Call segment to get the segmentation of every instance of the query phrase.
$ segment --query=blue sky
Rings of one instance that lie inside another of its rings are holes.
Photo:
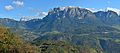
[[[61,7],[74,6],[86,8],[91,8],[100,9],[104,9],[108,7],[120,9],[120,5],[119,7],[120,3],[120,0],[0,0],[0,17],[3,18],[10,18],[19,19],[24,16],[33,17],[38,16],[36,17],[41,17],[41,18],[46,15],[43,14],[46,14],[49,10],[50,8]]]

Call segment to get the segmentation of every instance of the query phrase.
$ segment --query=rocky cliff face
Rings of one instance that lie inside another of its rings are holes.
[[[54,10],[50,9],[50,10],[47,17],[49,17],[53,16],[57,18],[71,18],[72,19],[73,18],[78,19],[82,19],[87,17],[91,17],[91,18],[96,16],[90,11],[86,9],[77,7],[69,7],[71,6],[63,8],[58,7],[53,9]]]
[[[106,12],[100,11],[95,13],[93,14],[95,14],[97,18],[99,18],[103,23],[111,25],[117,25],[118,24],[119,26],[120,22],[120,20],[119,22],[120,18],[119,16],[116,12],[112,11],[108,11]]]
[[[96,18],[95,14],[94,14],[90,11],[86,9],[77,7],[67,7],[63,8],[57,7],[58,8],[54,8],[53,11],[51,8],[48,14],[44,19],[43,17],[43,22],[46,24],[42,24],[39,29],[41,29],[42,32],[42,30],[47,31],[55,31],[53,30],[57,31],[55,30],[60,31],[72,30],[76,28],[83,27],[86,25],[92,26],[93,25],[98,25],[96,24],[101,22],[100,21],[98,18]]]

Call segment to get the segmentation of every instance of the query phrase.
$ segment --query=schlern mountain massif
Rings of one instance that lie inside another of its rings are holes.
[[[104,11],[93,12],[85,8],[75,7],[68,6],[70,7],[68,7],[63,8],[59,7],[52,9],[50,9],[48,15],[46,16],[42,19],[34,19],[27,21],[17,21],[12,19],[4,18],[0,18],[0,23],[4,26],[10,29],[12,33],[14,33],[22,38],[24,42],[35,41],[41,42],[42,43],[42,41],[62,41],[68,42],[70,44],[82,46],[86,47],[91,48],[97,49],[97,52],[100,53],[100,51],[103,51],[103,53],[119,53],[120,51],[120,15],[113,11],[112,10]],[[38,43],[32,42],[34,44],[38,45]],[[43,51],[47,51],[49,50],[45,50]],[[43,40],[41,41],[39,40]]]

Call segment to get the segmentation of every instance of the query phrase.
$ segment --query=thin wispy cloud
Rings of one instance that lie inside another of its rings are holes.
[[[105,11],[105,9],[101,9],[89,8],[84,8],[94,13],[95,12],[101,11]]]
[[[45,11],[45,9],[35,9],[31,7],[27,7],[30,13],[31,12],[36,12]]]
[[[99,11],[94,8],[85,8],[93,12],[96,12]]]
[[[18,1],[13,1],[12,4],[15,4],[17,6],[23,6],[24,4],[24,2]]]
[[[107,0],[107,4],[110,4],[112,2],[108,1]]]
[[[30,10],[33,10],[33,8],[31,7],[26,7]]]
[[[18,16],[22,16],[23,15],[19,13]]]
[[[46,9],[33,9],[29,12],[35,12],[44,11]]]
[[[45,12],[41,12],[43,13],[37,13],[36,16],[44,17],[45,16],[49,14]]]

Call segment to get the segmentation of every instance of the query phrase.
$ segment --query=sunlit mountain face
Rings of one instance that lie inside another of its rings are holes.
[[[120,51],[120,13],[119,0],[113,1],[102,0],[98,1],[94,0],[84,0],[86,1],[80,0],[55,0],[10,0],[1,0],[0,3],[0,48],[0,53],[119,53]]]

